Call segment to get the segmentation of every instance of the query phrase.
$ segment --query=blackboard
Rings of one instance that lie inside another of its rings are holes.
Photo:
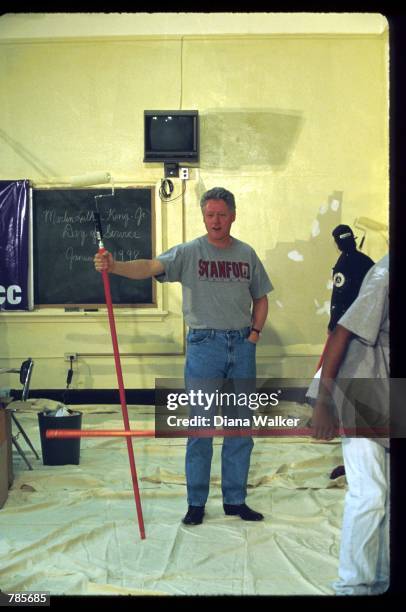
[[[119,261],[154,258],[154,187],[140,188],[116,188],[112,196],[112,189],[33,189],[33,254],[34,276],[34,302],[36,306],[93,306],[105,304],[102,275],[94,270],[93,258],[98,249],[93,212],[98,211],[101,216],[105,247]],[[120,306],[155,305],[155,288],[152,279],[136,281],[109,274],[113,304]]]

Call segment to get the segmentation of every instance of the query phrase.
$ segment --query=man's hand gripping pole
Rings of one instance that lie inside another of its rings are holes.
[[[102,275],[104,287],[105,299],[107,307],[111,335],[113,347],[114,357],[123,419],[126,432],[131,430],[128,415],[123,378],[114,315],[110,288],[109,277],[107,270],[102,270]],[[135,502],[137,511],[138,521],[141,539],[145,539],[145,531],[139,490],[135,462],[131,437],[126,437],[127,447],[131,472]],[[96,235],[98,242],[99,249],[98,250],[99,254],[104,254],[106,250],[103,243],[103,236],[100,217],[99,213],[95,212],[94,216],[96,224]]]

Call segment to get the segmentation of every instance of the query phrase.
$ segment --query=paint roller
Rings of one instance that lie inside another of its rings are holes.
[[[112,180],[110,172],[103,172],[100,171],[96,172],[88,172],[85,174],[80,174],[76,176],[64,176],[54,177],[46,179],[47,183],[54,185],[69,185],[72,187],[85,187],[89,185],[102,185],[106,183],[111,183]]]
[[[92,173],[87,173],[83,175],[75,176],[71,177],[70,181],[72,186],[81,186],[101,184],[110,183],[111,181],[111,176],[109,172],[94,172]]]
[[[74,176],[69,178],[69,184],[74,187],[78,187],[96,185],[100,184],[111,183],[112,191],[108,194],[101,194],[94,196],[95,201],[96,205],[96,210],[98,210],[98,200],[104,198],[113,197],[115,189],[114,188],[114,183],[110,173],[108,172],[94,172],[92,173],[87,173],[83,175]]]
[[[64,184],[69,185],[73,187],[78,187],[87,186],[110,183],[112,182],[112,178],[110,172],[97,171],[95,172],[89,172],[82,175],[51,178],[47,181],[52,184]]]
[[[125,428],[125,431],[130,431],[130,426],[126,401],[120,356],[113,309],[109,279],[108,272],[103,269],[102,274],[104,287],[105,299],[107,307],[116,370],[122,414]],[[145,531],[139,490],[135,462],[131,437],[127,437],[126,440],[132,479],[135,502],[137,511],[138,521],[141,539],[145,539]],[[96,234],[99,248],[98,252],[102,254],[106,252],[103,242],[103,236],[100,215],[98,212],[94,212],[94,217],[96,225]]]
[[[382,235],[382,231],[383,232],[388,230],[388,225],[374,220],[367,217],[360,217],[355,219],[354,226],[359,229],[364,233],[359,246],[360,250],[362,248],[366,235],[366,231],[370,230],[378,232]],[[388,240],[386,236],[383,236],[387,242],[388,244]]]

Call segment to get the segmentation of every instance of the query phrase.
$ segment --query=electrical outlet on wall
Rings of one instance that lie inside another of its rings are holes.
[[[189,168],[185,167],[181,167],[179,170],[179,176],[182,180],[186,180],[189,179]]]

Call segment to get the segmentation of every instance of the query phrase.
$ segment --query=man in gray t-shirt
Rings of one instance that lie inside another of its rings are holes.
[[[348,424],[348,411],[351,410],[355,426],[359,416],[359,405],[368,408],[367,414],[377,414],[383,423],[389,424],[389,309],[388,298],[389,276],[389,257],[385,256],[371,268],[365,277],[357,298],[341,318],[332,334],[324,359],[319,389],[312,420],[315,438],[331,440],[335,432],[334,416],[331,400],[332,396],[345,428]],[[363,436],[342,438],[342,447],[348,487],[345,502],[341,538],[338,579],[333,585],[337,595],[362,595],[383,593],[389,586],[389,440],[377,437],[372,439]]]
[[[267,317],[268,309],[267,295],[272,289],[272,285],[262,264],[251,247],[230,235],[231,226],[235,219],[235,203],[233,194],[222,188],[214,188],[203,194],[200,202],[207,234],[189,242],[175,246],[154,259],[125,262],[115,262],[110,253],[95,255],[95,266],[98,271],[104,270],[134,279],[154,277],[160,282],[181,282],[183,292],[183,313],[188,326],[185,383],[188,390],[215,392],[222,381],[233,381],[235,388],[247,389],[256,376],[255,349]],[[251,436],[231,435],[224,438],[222,452],[222,489],[225,515],[236,515],[247,521],[263,520],[263,515],[245,505],[248,473],[253,442]],[[209,490],[212,453],[212,438],[192,434],[188,439],[186,453],[186,473],[188,500],[188,511],[182,522],[188,526],[202,523]],[[213,418],[217,406],[200,406],[201,415]]]
[[[263,265],[250,245],[234,238],[228,248],[220,248],[210,243],[207,235],[172,248],[157,257],[165,269],[165,273],[156,277],[158,281],[165,282],[179,281],[182,285],[183,301],[183,312],[186,324],[191,328],[200,329],[208,328],[236,330],[251,326],[251,312],[252,300],[260,298],[272,289]]]

